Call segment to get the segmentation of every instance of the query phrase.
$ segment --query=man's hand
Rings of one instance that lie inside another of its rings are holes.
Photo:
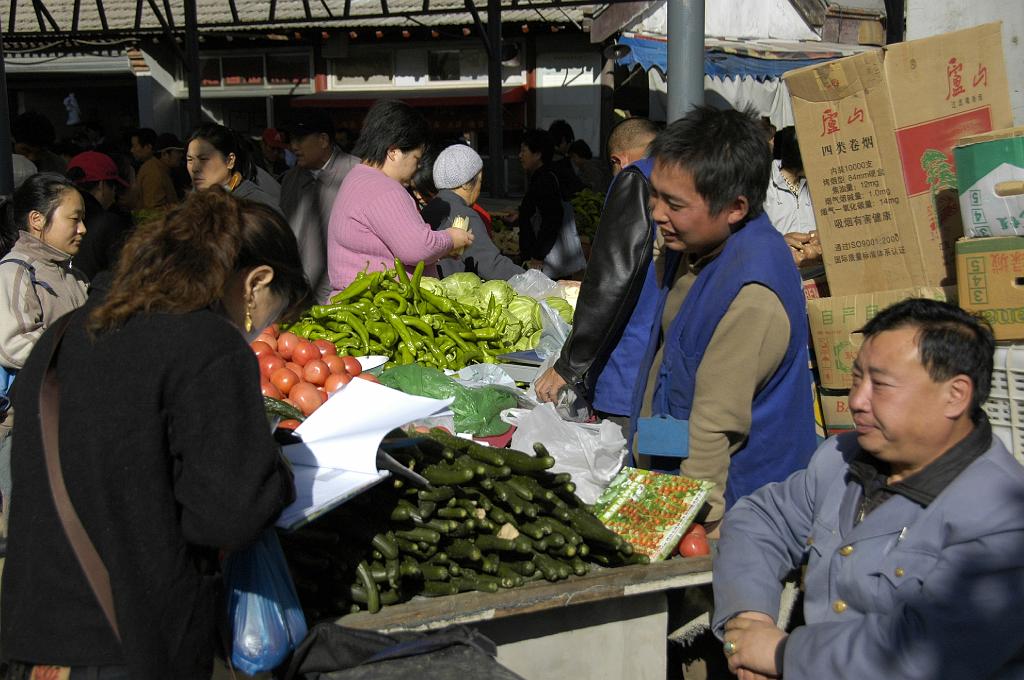
[[[555,403],[557,399],[560,389],[567,384],[565,379],[551,366],[535,381],[534,385],[539,401]]]
[[[775,678],[781,675],[781,660],[778,656],[779,646],[787,637],[785,633],[777,627],[773,619],[766,614],[759,612],[741,612],[726,623],[724,639],[735,651],[727,655],[728,667],[742,680],[761,680],[765,678]]]
[[[797,232],[792,232],[784,235],[785,242],[790,246],[794,261],[798,267],[806,265],[820,262],[823,254],[822,248],[816,232],[803,233]]]

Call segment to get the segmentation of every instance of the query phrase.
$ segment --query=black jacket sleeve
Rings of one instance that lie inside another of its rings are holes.
[[[628,167],[616,177],[610,188],[594,239],[591,255],[577,302],[573,328],[554,366],[559,375],[580,392],[590,396],[598,373],[619,340],[643,288],[648,266],[653,256],[653,235],[648,208],[649,185],[645,176],[636,168]]]

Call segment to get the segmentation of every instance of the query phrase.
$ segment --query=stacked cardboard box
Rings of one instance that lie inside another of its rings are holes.
[[[821,381],[826,426],[833,431],[848,426],[851,421],[843,406],[850,383],[850,369],[860,343],[857,330],[881,309],[902,299],[918,296],[955,301],[956,264],[953,246],[963,233],[952,148],[964,137],[1013,125],[1001,42],[1001,24],[993,23],[936,37],[903,43],[791,72],[783,76],[790,91],[803,163],[815,210],[831,297],[808,301],[811,330]]]

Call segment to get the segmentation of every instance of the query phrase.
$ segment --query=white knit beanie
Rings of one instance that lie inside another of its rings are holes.
[[[461,144],[455,144],[446,148],[438,155],[433,167],[433,177],[435,186],[439,189],[453,189],[464,185],[474,178],[482,170],[483,164],[482,160],[477,152],[467,145]]]

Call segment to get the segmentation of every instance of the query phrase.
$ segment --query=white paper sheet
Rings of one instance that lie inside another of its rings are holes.
[[[388,472],[379,472],[376,465],[377,451],[382,440],[391,430],[421,418],[448,411],[453,399],[440,400],[410,395],[372,382],[357,379],[335,393],[294,431],[303,439],[301,443],[284,446],[283,453],[293,465],[296,487],[296,501],[283,511],[276,525],[283,528],[293,528],[354,496],[388,476]]]

